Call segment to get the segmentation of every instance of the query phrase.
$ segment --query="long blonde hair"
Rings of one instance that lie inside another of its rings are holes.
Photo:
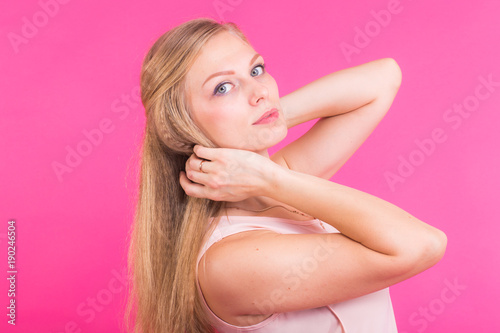
[[[146,113],[146,122],[140,159],[139,188],[128,254],[128,269],[131,280],[124,320],[129,332],[132,319],[134,332],[151,333],[182,333],[211,332],[212,328],[202,307],[202,301],[197,291],[195,273],[197,256],[205,236],[212,231],[218,220],[208,225],[209,218],[219,215],[225,203],[210,200],[190,197],[185,194],[179,182],[179,174],[193,150],[195,143],[210,147],[216,147],[195,124],[191,117],[185,89],[185,76],[207,41],[216,34],[225,31],[233,33],[247,43],[249,42],[234,23],[219,23],[211,19],[195,19],[177,26],[160,37],[151,48],[144,59],[141,74],[141,97]]]

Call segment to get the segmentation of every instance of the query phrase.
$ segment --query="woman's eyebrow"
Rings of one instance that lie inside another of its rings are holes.
[[[254,61],[260,56],[261,56],[261,55],[257,53],[258,54],[255,54],[253,58],[251,60],[249,64],[250,67]]]
[[[211,79],[214,77],[224,75],[231,75],[235,73],[234,71],[222,71],[210,75],[205,81],[202,85],[202,87]],[[254,55],[249,64],[249,66],[261,55],[257,53],[257,54]]]
[[[224,75],[231,75],[235,73],[234,71],[220,71],[222,72],[218,72],[211,75],[206,79],[202,86],[203,87],[207,81],[208,81],[214,77]]]

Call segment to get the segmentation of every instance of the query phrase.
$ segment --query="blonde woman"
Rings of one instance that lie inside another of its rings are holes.
[[[133,279],[128,314],[133,316],[137,332],[252,332],[318,332],[373,332],[385,333],[397,331],[388,287],[417,274],[437,263],[445,252],[446,234],[386,201],[329,180],[371,133],[390,107],[400,85],[401,71],[393,59],[382,59],[327,75],[281,98],[275,81],[265,66],[265,61],[233,23],[221,24],[209,19],[197,19],[185,23],[169,31],[156,41],[145,58],[141,76],[141,94],[146,113],[146,124],[142,152],[139,194],[129,256]],[[270,157],[268,149],[285,138],[288,128],[318,118],[318,122],[304,135]]]

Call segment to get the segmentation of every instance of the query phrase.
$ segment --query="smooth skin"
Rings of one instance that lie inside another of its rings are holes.
[[[265,231],[247,231],[227,237],[211,246],[199,264],[199,280],[204,296],[213,312],[226,322],[239,326],[248,326],[262,321],[274,313],[316,308],[358,297],[390,286],[426,270],[440,260],[444,254],[447,241],[445,234],[392,204],[369,194],[329,181],[332,176],[368,137],[389,109],[400,85],[401,71],[394,59],[382,59],[329,74],[279,99],[276,83],[265,70],[255,69],[262,57],[255,59],[255,50],[229,33],[221,33],[208,42],[189,73],[187,83],[194,118],[200,128],[223,149],[195,146],[194,153],[186,163],[186,172],[180,173],[180,183],[186,193],[191,196],[229,202],[232,207],[255,210],[279,204],[296,209],[330,224],[341,232],[334,234],[310,234],[288,235]],[[308,132],[270,157],[266,150],[281,140],[287,129],[315,118],[321,118]],[[301,219],[297,216],[277,207],[259,214],[230,208],[228,215],[249,215],[272,216]],[[297,274],[299,280],[286,278],[292,267],[299,267],[312,257],[319,262],[318,268],[307,274]],[[278,107],[281,118],[272,124],[252,125],[269,107]],[[223,71],[233,72],[214,77],[200,88],[208,76]],[[199,164],[205,159],[201,173]],[[213,96],[214,88],[219,94]]]

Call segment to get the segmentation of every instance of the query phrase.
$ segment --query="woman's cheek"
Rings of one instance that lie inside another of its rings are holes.
[[[274,96],[278,96],[279,98],[279,91],[278,86],[275,80],[271,77],[270,81],[271,90]]]

